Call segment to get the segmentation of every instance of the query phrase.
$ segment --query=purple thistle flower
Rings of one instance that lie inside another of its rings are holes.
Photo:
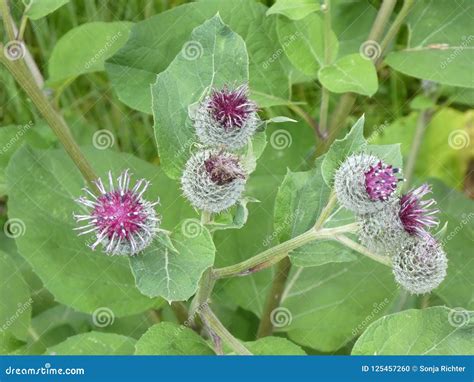
[[[236,150],[245,146],[256,131],[261,122],[257,113],[258,107],[248,96],[249,90],[247,85],[242,85],[234,89],[225,86],[221,89],[213,89],[209,95],[200,103],[192,117],[198,138],[205,146],[214,147],[223,147],[230,150]]]
[[[400,200],[400,205],[399,216],[404,228],[410,235],[423,236],[427,234],[425,227],[430,227],[437,226],[439,223],[435,215],[440,211],[437,209],[431,209],[430,207],[437,203],[434,199],[421,200],[423,197],[431,192],[431,186],[425,184],[415,189],[410,190],[408,193],[403,195]]]
[[[377,200],[384,201],[388,199],[391,194],[395,191],[397,184],[400,180],[394,175],[399,172],[399,168],[393,168],[392,165],[385,165],[380,161],[374,166],[370,166],[370,169],[365,174],[365,187],[370,199],[374,201]]]
[[[226,132],[230,130],[242,128],[248,117],[257,111],[257,107],[255,103],[249,100],[248,95],[248,85],[242,85],[231,91],[226,85],[222,90],[213,90],[207,105],[215,121],[219,123]]]
[[[80,215],[74,213],[75,222],[86,222],[83,226],[74,229],[80,231],[79,235],[94,233],[96,240],[90,247],[93,251],[100,243],[104,248],[104,253],[115,255],[134,255],[141,251],[149,245],[158,229],[159,221],[154,208],[160,201],[150,202],[143,199],[143,195],[150,183],[142,178],[130,190],[130,175],[126,169],[117,179],[117,188],[114,184],[111,171],[108,175],[109,184],[108,191],[100,178],[95,182],[100,194],[96,196],[87,188],[82,189],[87,193],[87,197],[80,197],[76,201],[89,209],[89,213]]]

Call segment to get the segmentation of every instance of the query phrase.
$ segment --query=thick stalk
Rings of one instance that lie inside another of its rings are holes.
[[[390,19],[390,17],[396,4],[396,0],[384,0],[381,5],[368,37],[368,40],[375,41],[379,41],[383,34]]]
[[[271,318],[272,312],[279,306],[281,299],[291,268],[291,261],[287,258],[285,258],[279,262],[276,268],[276,273],[273,279],[271,288],[267,298],[262,316],[257,333],[257,338],[260,338],[271,335],[273,331],[273,326]]]
[[[11,41],[16,39],[15,31],[14,31],[9,7],[7,1],[8,0],[0,0],[0,14],[3,20],[3,24],[8,38]],[[4,52],[0,52],[0,54],[2,53]]]
[[[96,185],[92,182],[97,179],[97,176],[78,146],[73,137],[65,121],[52,106],[36,83],[31,73],[26,66],[22,59],[15,61],[11,61],[2,55],[0,60],[30,98],[48,124],[56,135],[63,146],[88,183],[95,189]]]
[[[189,311],[188,321],[193,325],[196,317],[199,313],[202,308],[208,304],[210,297],[216,281],[214,277],[213,278],[212,268],[208,268],[203,274],[199,282],[198,289],[194,298],[192,301]]]
[[[326,239],[342,233],[353,232],[357,229],[357,223],[347,225],[333,228],[317,230],[314,227],[304,233],[297,236],[274,247],[270,248],[251,258],[239,263],[226,267],[214,269],[213,272],[214,278],[226,278],[236,276],[244,276],[261,270],[267,268],[272,265],[287,257],[289,252],[306,244],[319,239]]]
[[[324,66],[329,65],[333,59],[332,54],[333,50],[331,46],[331,9],[330,0],[325,0],[323,5],[324,13]],[[321,131],[325,136],[327,135],[328,127],[327,121],[328,119],[329,95],[329,91],[322,85],[321,92],[321,100],[319,118],[319,124]]]
[[[213,333],[210,335],[215,335],[221,339],[239,355],[252,355],[252,353],[237,339],[226,329],[220,321],[211,310],[208,305],[204,305],[199,314],[205,324],[209,329]]]

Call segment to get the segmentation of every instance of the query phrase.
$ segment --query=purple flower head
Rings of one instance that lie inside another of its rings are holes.
[[[231,157],[225,156],[218,154],[217,155],[211,154],[209,158],[204,161],[204,165],[207,173],[212,181],[216,184],[221,186],[222,185],[228,184],[238,178],[245,179],[245,175],[238,161],[237,157]]]
[[[427,234],[425,227],[432,227],[439,224],[436,215],[440,210],[429,208],[437,203],[434,199],[422,200],[423,197],[431,192],[431,186],[424,184],[416,189],[411,189],[408,193],[403,195],[400,200],[400,205],[399,216],[404,228],[410,235],[423,236]]]
[[[374,166],[370,166],[370,169],[365,174],[365,189],[370,199],[374,201],[376,200],[383,201],[387,200],[394,192],[400,179],[395,176],[400,170],[391,166],[393,165],[385,165],[380,161]]]
[[[222,128],[226,131],[242,128],[248,118],[257,112],[257,105],[248,98],[248,85],[242,85],[231,91],[227,86],[220,90],[213,90],[207,105],[215,121],[219,123]]]
[[[77,202],[88,208],[88,214],[74,215],[77,222],[85,222],[85,225],[74,229],[80,231],[79,235],[94,233],[96,240],[90,247],[94,250],[100,243],[104,247],[104,251],[109,254],[133,255],[141,251],[150,244],[158,228],[159,220],[154,209],[158,201],[152,203],[143,199],[143,195],[150,183],[144,179],[140,180],[130,189],[130,175],[126,169],[117,179],[117,186],[113,181],[111,171],[108,175],[109,184],[107,190],[100,178],[95,183],[100,193],[97,197],[89,189],[85,188],[88,197],[80,197]]]

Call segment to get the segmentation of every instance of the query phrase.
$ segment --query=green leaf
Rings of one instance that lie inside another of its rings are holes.
[[[0,195],[4,195],[6,192],[6,187],[5,170],[11,157],[20,146],[25,142],[39,148],[45,148],[51,145],[51,140],[47,138],[47,133],[50,131],[48,127],[41,123],[35,124],[31,121],[19,126],[11,125],[0,127]]]
[[[474,79],[472,75],[472,63],[474,59],[473,35],[466,32],[472,30],[472,13],[474,5],[470,2],[466,2],[462,5],[453,6],[450,2],[424,0],[417,1],[411,12],[408,20],[409,32],[409,40],[406,49],[390,53],[384,61],[394,69],[407,75],[432,81],[447,85],[474,88]]]
[[[119,98],[130,107],[151,114],[151,95],[149,91],[150,85],[155,82],[157,74],[163,71],[180,52],[195,27],[199,26],[218,12],[226,24],[243,38],[247,47],[250,63],[250,87],[253,97],[261,107],[288,103],[289,89],[287,81],[281,81],[285,77],[285,68],[281,53],[276,60],[271,60],[272,56],[281,49],[275,30],[275,19],[264,16],[267,9],[264,5],[251,0],[242,0],[238,2],[215,0],[206,0],[180,6],[133,25],[130,38],[124,47],[106,62],[106,69]],[[180,27],[176,29],[176,20],[180,20]]]
[[[364,137],[363,132],[365,120],[363,115],[352,127],[348,134],[343,139],[335,141],[331,146],[326,154],[321,167],[323,177],[327,185],[332,185],[334,173],[340,165],[345,159],[347,157],[353,153],[362,151],[366,147],[367,143]]]
[[[287,332],[289,338],[298,344],[326,352],[334,351],[342,347],[363,331],[367,325],[383,315],[397,294],[397,289],[390,268],[379,264],[361,255],[357,255],[357,260],[343,263],[332,263],[316,267],[309,267],[303,268],[293,267],[282,297],[281,307],[288,309],[286,316],[291,318],[282,321],[279,330]]]
[[[473,111],[462,112],[449,108],[443,108],[436,112],[425,130],[423,141],[416,161],[414,174],[416,178],[435,177],[441,179],[452,188],[460,188],[464,181],[465,175],[468,171],[468,165],[471,154],[469,127],[473,123],[474,115]],[[402,155],[406,158],[409,154],[410,149],[415,133],[420,113],[412,113],[407,116],[396,120],[391,124],[375,132],[370,139],[371,143],[382,144],[400,142]],[[433,160],[433,153],[436,153],[436,160]]]
[[[394,167],[403,168],[403,158],[401,152],[401,144],[393,144],[389,145],[367,145],[367,153],[375,155],[386,163],[393,165]]]
[[[274,226],[280,242],[286,241],[309,230],[314,225],[322,210],[328,202],[331,190],[326,184],[322,176],[319,160],[315,168],[305,172],[288,172],[279,188],[275,201],[275,215]],[[292,264],[298,266],[318,266],[326,263],[351,261],[356,259],[349,249],[336,242],[329,240],[319,240],[312,243],[307,244],[293,251],[289,255]]]
[[[61,37],[55,45],[48,62],[48,70],[49,74],[48,85],[53,85],[57,86],[68,80],[72,80],[82,74],[95,72],[104,70],[104,62],[123,46],[127,40],[133,23],[128,22],[91,22],[79,26],[71,30]]]
[[[316,77],[320,68],[324,65],[325,46],[324,29],[324,23],[320,16],[316,14],[312,14],[299,21],[293,21],[283,17],[277,18],[277,30],[280,43],[284,48],[285,54],[293,65],[300,71],[309,76]],[[331,62],[336,58],[338,49],[338,41],[334,33],[331,31],[330,42],[331,40],[330,49],[329,62]]]
[[[89,332],[90,333],[79,334],[71,337],[59,344],[48,348],[45,354],[64,355],[130,355],[134,353],[135,340],[129,337],[111,333]]]
[[[451,189],[439,181],[433,181],[433,196],[437,202],[437,207],[440,211],[440,228],[448,222],[447,231],[441,241],[448,257],[448,266],[446,279],[441,284],[435,291],[448,305],[454,308],[461,306],[474,311],[474,301],[472,298],[472,292],[474,289],[474,271],[472,253],[472,238],[474,234],[474,202],[466,197],[461,193]]]
[[[239,200],[235,206],[231,208],[229,212],[219,213],[210,223],[205,225],[211,233],[218,230],[235,229],[239,229],[243,227],[247,221],[248,217],[248,211],[247,204],[251,202],[258,202],[258,200],[253,198],[247,197],[242,198],[244,199]]]
[[[69,2],[69,0],[29,0],[24,3],[30,4],[25,14],[31,19],[36,20],[48,15],[56,10],[65,4]]]
[[[163,234],[159,234],[153,243],[142,253],[129,259],[137,286],[144,295],[151,297],[161,296],[169,302],[186,300],[196,292],[199,281],[204,271],[214,264],[215,248],[209,231],[195,219],[187,219],[174,230],[170,238]]]
[[[155,123],[155,132],[162,168],[171,178],[179,178],[186,161],[190,154],[190,148],[196,140],[193,124],[188,115],[188,107],[197,102],[213,87],[219,88],[229,83],[244,83],[248,81],[248,58],[244,41],[228,27],[224,25],[219,14],[194,30],[189,41],[184,44],[182,52],[178,54],[168,68],[157,76],[156,82],[152,86],[152,94],[153,112]]]
[[[290,341],[284,338],[276,337],[264,337],[256,341],[250,342],[246,342],[245,345],[253,355],[307,355],[301,348]]]
[[[213,355],[215,354],[202,337],[192,330],[187,327],[168,322],[163,322],[153,326],[137,341],[136,346],[135,354],[140,355]]]
[[[318,75],[319,80],[323,86],[333,93],[341,93],[352,92],[372,97],[378,90],[378,82],[376,70],[372,60],[365,58],[360,54],[351,54],[338,59],[334,64],[321,68]]]
[[[473,355],[472,336],[472,327],[468,325],[469,317],[474,317],[474,312],[465,310],[454,310],[444,307],[432,307],[421,310],[411,309],[384,317],[371,324],[357,341],[352,351],[353,355]]]
[[[2,297],[0,303],[0,326],[1,332],[10,333],[20,340],[25,340],[30,326],[32,305],[32,301],[28,286],[22,277],[20,270],[16,267],[11,258],[6,254],[0,251],[0,278],[2,281],[0,285],[0,294]]]
[[[266,13],[267,16],[274,14],[281,14],[293,20],[299,20],[316,11],[320,10],[320,4],[312,0],[278,0],[271,6]]]
[[[55,296],[56,300],[77,310],[90,313],[101,307],[108,307],[116,317],[140,312],[157,305],[159,301],[150,299],[140,294],[136,287],[127,259],[119,256],[107,256],[99,251],[91,251],[86,244],[87,238],[78,236],[73,229],[76,225],[71,214],[81,208],[73,199],[83,195],[81,188],[84,184],[80,174],[71,161],[63,151],[38,151],[23,146],[13,157],[7,169],[7,179],[9,191],[9,217],[21,220],[25,227],[24,233],[15,239],[21,255],[28,261],[47,289]],[[173,204],[178,194],[175,185],[170,183],[160,170],[127,154],[119,154],[102,150],[88,149],[86,155],[98,173],[102,177],[111,169],[115,175],[127,168],[132,168],[135,174],[146,178],[154,183],[147,192],[145,197],[151,200],[156,199],[159,193],[164,204],[168,199],[169,206]],[[179,210],[170,216],[170,223],[181,215]],[[34,176],[24,176],[20,174],[34,174]]]

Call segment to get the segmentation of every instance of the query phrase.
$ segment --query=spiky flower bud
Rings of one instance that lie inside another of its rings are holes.
[[[234,205],[239,199],[245,187],[246,179],[246,174],[240,162],[238,157],[232,154],[216,150],[206,150],[195,153],[187,162],[181,179],[183,194],[194,207],[203,211],[218,213]]]
[[[439,286],[446,276],[447,264],[447,257],[441,246],[433,237],[424,236],[423,238],[417,237],[412,237],[401,245],[397,253],[392,257],[393,271],[396,282],[413,294],[420,294],[427,293]]]
[[[432,190],[429,185],[425,184],[410,191],[399,199],[396,199],[387,203],[384,209],[371,213],[359,216],[360,225],[359,238],[362,244],[374,252],[381,254],[389,254],[399,247],[400,243],[412,236],[424,237],[428,235],[427,229],[438,224],[438,221],[435,215],[440,211],[429,208],[436,203],[433,199],[425,200],[421,199]]]
[[[100,194],[96,195],[87,188],[82,189],[88,194],[75,200],[88,210],[85,214],[74,214],[75,221],[86,225],[74,229],[80,231],[79,235],[91,233],[95,234],[95,240],[89,247],[94,250],[100,244],[108,255],[135,255],[147,247],[152,241],[158,229],[160,221],[154,209],[159,202],[150,202],[142,198],[150,183],[144,179],[140,180],[130,189],[130,174],[126,169],[117,179],[115,186],[111,172],[108,173],[108,188],[99,178],[95,183]]]
[[[193,118],[196,131],[198,138],[204,145],[212,147],[223,147],[232,151],[240,148],[246,145],[248,140],[255,132],[260,123],[260,120],[257,113],[257,105],[248,98],[248,85],[242,85],[232,90],[226,86],[220,90],[214,89],[199,105]]]
[[[384,163],[379,159],[372,155],[362,153],[349,156],[342,164],[336,172],[334,179],[334,184],[338,200],[346,208],[358,214],[372,213],[385,207],[387,201],[391,199],[399,180],[396,175],[400,170]]]

